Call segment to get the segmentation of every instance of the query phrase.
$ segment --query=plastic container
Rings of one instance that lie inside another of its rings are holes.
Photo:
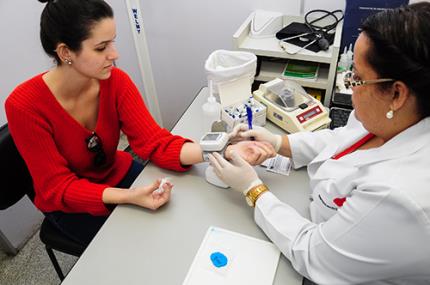
[[[295,97],[293,93],[289,90],[287,89],[283,89],[280,95],[280,97],[283,102],[286,106],[291,108],[294,107],[295,107]]]
[[[211,131],[212,129],[212,125],[215,121],[219,121],[220,119],[221,108],[221,104],[217,102],[215,97],[212,94],[211,82],[209,82],[209,96],[207,100],[202,106],[203,114],[204,114],[203,119],[203,127],[205,132]]]
[[[347,52],[346,51],[347,63],[347,70],[351,70],[353,63],[353,58],[352,43],[349,46],[349,48]]]
[[[219,101],[219,92],[218,85],[224,83],[231,82],[240,78],[248,78],[250,86],[254,80],[257,63],[257,58],[255,54],[249,52],[221,50],[216,50],[210,54],[205,63],[205,70],[207,75],[208,83],[213,81],[213,94]]]
[[[341,54],[340,59],[338,65],[339,71],[342,72],[347,71],[349,67],[349,65],[347,55],[347,48],[345,45],[344,52]]]

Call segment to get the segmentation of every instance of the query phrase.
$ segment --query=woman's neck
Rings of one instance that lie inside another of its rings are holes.
[[[43,75],[43,78],[45,82],[51,90],[54,95],[59,99],[66,100],[72,100],[84,94],[89,90],[93,88],[95,84],[99,84],[96,79],[89,78],[82,75],[75,71],[74,69],[67,66],[58,66]]]

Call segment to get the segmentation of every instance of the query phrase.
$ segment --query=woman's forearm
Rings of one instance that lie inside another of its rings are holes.
[[[111,187],[107,187],[103,192],[102,199],[103,203],[108,204],[122,204],[129,203],[130,201],[130,191],[127,191],[127,189],[123,189]]]
[[[180,161],[182,165],[192,165],[198,163],[203,162],[202,150],[199,144],[198,143],[186,142],[183,146],[180,153]]]

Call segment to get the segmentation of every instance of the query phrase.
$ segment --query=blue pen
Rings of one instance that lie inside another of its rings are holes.
[[[246,105],[247,119],[248,125],[248,129],[251,130],[252,130],[253,127],[252,126],[253,117],[252,110],[250,106]],[[249,138],[252,140],[255,140],[255,138],[253,137]]]

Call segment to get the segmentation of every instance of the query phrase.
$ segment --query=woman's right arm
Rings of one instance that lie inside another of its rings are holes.
[[[102,199],[105,204],[132,204],[146,208],[150,209],[155,210],[167,202],[170,198],[170,196],[173,185],[169,182],[164,183],[162,192],[154,191],[159,188],[161,181],[159,178],[150,185],[136,187],[128,189],[124,189],[111,187],[106,188],[103,192]]]

